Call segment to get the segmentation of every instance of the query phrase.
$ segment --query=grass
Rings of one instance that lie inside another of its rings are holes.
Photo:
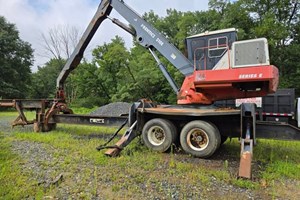
[[[281,196],[287,181],[296,181],[296,185],[291,190],[299,191],[300,175],[300,142],[295,142],[264,140],[258,140],[259,144],[254,149],[254,163],[258,166],[255,170],[255,179],[251,181],[241,179],[237,179],[232,162],[239,161],[239,144],[237,140],[227,141],[221,149],[226,153],[226,160],[219,159],[208,161],[191,157],[185,154],[177,153],[170,153],[164,154],[148,151],[137,138],[123,151],[121,156],[116,158],[109,158],[94,149],[104,142],[115,129],[86,126],[63,125],[59,124],[57,130],[46,133],[27,132],[19,128],[15,129],[8,133],[1,133],[0,143],[1,147],[0,152],[0,199],[13,199],[34,198],[39,199],[45,196],[61,198],[60,193],[60,187],[53,187],[46,190],[42,186],[37,186],[34,177],[39,177],[37,173],[22,168],[27,159],[14,154],[11,150],[12,142],[28,142],[42,144],[45,149],[54,158],[50,160],[41,160],[40,164],[43,170],[52,169],[51,178],[62,171],[66,175],[61,187],[69,189],[74,198],[89,199],[93,197],[100,196],[105,199],[117,199],[144,198],[145,190],[154,197],[171,199],[175,189],[179,191],[179,199],[188,199],[192,194],[197,197],[207,198],[215,193],[209,189],[216,185],[232,185],[239,188],[245,188],[258,193],[262,193],[270,198]],[[13,117],[12,112],[0,112],[0,121],[7,117]],[[239,193],[230,192],[229,196],[223,198],[240,197]],[[99,134],[99,138],[84,137],[91,134]],[[26,116],[35,116],[31,113],[26,113]],[[83,110],[83,114],[91,111]]]
[[[262,171],[262,178],[268,182],[272,184],[272,181],[284,178],[288,178],[293,179],[300,180],[300,153],[299,155],[300,149],[300,143],[298,142],[285,141],[271,140],[259,140],[259,144],[255,148],[254,154],[255,154],[257,160],[261,162],[264,167],[264,171]]]
[[[5,138],[1,132],[0,135],[0,180],[0,199],[23,199],[29,196],[34,197],[41,198],[44,194],[42,187],[31,187],[38,184],[30,179],[31,173],[23,173],[20,166],[22,165],[23,160],[19,156],[12,153],[10,149],[10,143],[9,139]]]

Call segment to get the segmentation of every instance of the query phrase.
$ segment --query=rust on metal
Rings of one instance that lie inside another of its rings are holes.
[[[177,107],[179,108],[165,107],[156,107],[154,108],[141,108],[137,109],[141,112],[143,112],[157,114],[163,114],[174,115],[193,116],[205,116],[224,115],[238,115],[240,114],[240,110],[232,109],[218,109],[214,108],[208,109],[188,108],[183,108]]]
[[[105,154],[106,155],[110,156],[111,157],[117,157],[120,153],[122,150],[122,146],[127,140],[127,139],[124,135],[115,145],[116,146],[115,148],[111,148],[106,151]]]
[[[15,102],[0,102],[0,107],[15,107]]]
[[[208,141],[208,138],[205,132],[201,129],[194,129],[190,135],[189,133],[189,136],[187,140],[187,143],[191,148],[192,146],[198,149],[202,149],[203,147],[207,145]]]
[[[239,173],[239,177],[250,179],[251,177],[251,171],[252,157],[252,153],[250,152],[243,152],[241,155],[240,162]]]
[[[114,145],[116,146],[109,149],[105,152],[105,155],[112,156],[110,157],[115,157],[119,155],[123,148],[127,146],[132,140],[138,136],[139,135],[135,133],[134,128],[136,127],[137,123],[137,121],[135,121],[131,126],[130,128],[126,130],[126,131],[119,141]]]
[[[12,127],[19,125],[22,125],[23,126],[28,124],[30,122],[28,122],[26,117],[24,113],[20,102],[15,102],[15,107],[19,114],[17,118],[13,121],[11,125],[12,125]]]
[[[250,138],[246,139],[241,139],[241,154],[240,161],[239,172],[238,176],[242,178],[245,178],[250,179],[251,177],[251,171],[253,152],[253,139],[249,139]]]

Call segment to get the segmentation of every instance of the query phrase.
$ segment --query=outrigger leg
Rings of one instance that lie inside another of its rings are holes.
[[[137,123],[137,121],[135,121],[132,126],[128,129],[126,131],[119,141],[113,146],[106,151],[105,154],[106,155],[113,157],[114,157],[118,156],[123,149],[125,147],[134,139],[138,136],[134,130],[135,127]]]
[[[255,104],[250,104],[246,103],[248,104],[242,104],[241,109],[241,154],[239,172],[238,176],[242,178],[245,178],[250,179],[251,177],[251,169],[253,153],[253,147],[255,143],[255,133],[256,129],[255,125],[256,123],[256,119]]]

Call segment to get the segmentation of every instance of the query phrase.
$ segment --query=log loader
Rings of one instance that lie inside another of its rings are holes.
[[[188,59],[158,31],[121,0],[102,0],[94,17],[85,32],[80,42],[61,72],[57,80],[57,97],[58,101],[64,101],[64,83],[70,72],[76,68],[80,62],[84,51],[98,28],[104,20],[108,19],[135,37],[138,44],[148,49],[156,61],[158,66],[177,96],[177,106],[157,106],[147,101],[133,105],[129,118],[130,127],[115,147],[108,150],[105,154],[112,155],[119,154],[120,149],[124,147],[134,138],[141,133],[145,145],[151,149],[163,152],[169,149],[174,142],[180,138],[180,144],[186,152],[198,157],[209,157],[215,152],[230,133],[235,134],[227,124],[234,124],[234,116],[240,117],[240,111],[232,110],[219,110],[205,105],[210,105],[215,101],[219,100],[263,96],[276,91],[278,84],[278,69],[274,66],[270,65],[267,42],[265,38],[238,42],[236,30],[232,29],[210,32],[189,37],[185,40],[188,53]],[[241,159],[241,165],[251,166],[252,148],[255,138],[255,122],[254,118],[255,112],[254,106],[244,105],[242,110],[243,116],[241,121],[247,121],[242,124],[238,123],[236,127],[241,127],[241,133],[237,135],[242,138],[242,153],[246,159]],[[186,77],[180,89],[168,72],[156,53],[156,50]],[[113,9],[129,22],[129,25],[109,16]],[[240,176],[249,176],[249,172],[240,171]]]
[[[84,33],[79,43],[65,65],[57,79],[57,91],[55,100],[29,101],[24,100],[2,101],[0,105],[15,107],[19,112],[19,116],[13,125],[35,124],[36,130],[50,130],[58,123],[69,123],[99,125],[105,125],[128,124],[128,128],[121,139],[104,153],[111,156],[115,156],[136,137],[140,136],[146,146],[155,151],[164,152],[171,148],[172,144],[179,142],[185,152],[196,157],[205,158],[212,156],[219,147],[229,137],[236,137],[241,139],[241,156],[239,176],[247,178],[251,178],[251,166],[253,146],[256,142],[256,136],[263,137],[266,131],[275,137],[276,129],[277,123],[268,124],[260,121],[254,104],[242,104],[238,109],[219,108],[212,104],[216,101],[222,100],[263,96],[276,92],[279,77],[277,68],[270,64],[267,39],[263,38],[241,41],[237,41],[237,30],[233,28],[203,33],[186,38],[187,58],[177,48],[168,41],[166,37],[145,20],[121,0],[102,0],[93,18]],[[142,99],[131,106],[128,117],[90,116],[74,115],[71,109],[67,106],[65,97],[64,84],[70,73],[79,65],[85,50],[95,33],[105,19],[110,20],[136,38],[137,43],[147,49],[156,61],[159,68],[177,96],[177,105],[159,105],[148,100]],[[159,58],[157,52],[164,57],[178,70],[183,74],[185,78],[180,89],[176,84]],[[286,124],[285,139],[299,139],[299,129]],[[29,121],[24,117],[23,109],[37,109],[36,120]],[[112,10],[118,12],[130,25],[110,16]]]

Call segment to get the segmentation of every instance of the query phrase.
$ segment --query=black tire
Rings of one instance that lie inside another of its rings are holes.
[[[216,126],[208,122],[199,120],[198,120],[187,123],[183,128],[180,135],[180,142],[182,147],[185,152],[197,157],[204,158],[205,158],[209,157],[215,153],[215,152],[219,147],[221,143],[221,136]]]
[[[157,118],[156,118],[149,121],[144,125],[142,133],[142,138],[144,143],[149,149],[160,152],[166,152],[176,140],[177,136],[177,130],[175,126],[171,121],[165,119]]]

